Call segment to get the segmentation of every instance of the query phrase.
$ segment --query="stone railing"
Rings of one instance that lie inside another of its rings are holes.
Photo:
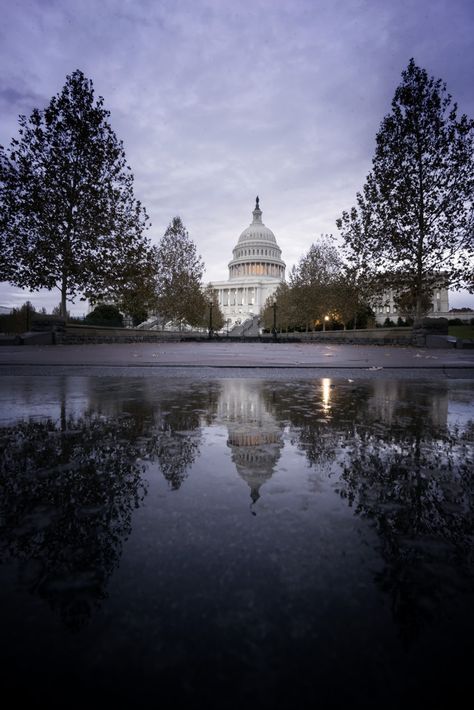
[[[277,333],[277,341],[297,342],[338,343],[346,344],[407,345],[412,344],[412,327],[396,327],[392,328],[384,328],[324,331],[285,333]],[[266,334],[266,338],[273,340],[272,334]]]
[[[57,344],[110,343],[127,343],[150,342],[179,341],[197,337],[196,333],[181,331],[171,331],[149,330],[134,328],[125,328],[85,325],[73,324],[67,324],[62,332],[55,333],[55,341]]]
[[[54,341],[59,344],[102,343],[163,342],[167,341],[208,340],[207,333],[188,331],[149,330],[134,328],[117,328],[87,325],[67,324],[63,331],[54,333]],[[331,343],[393,345],[412,345],[412,327],[401,328],[385,328],[312,332],[278,333],[276,342],[318,342]],[[273,334],[269,333],[256,337],[250,337],[243,334],[239,337],[228,338],[235,341],[241,339],[247,342],[274,342]],[[228,340],[224,334],[213,339],[215,342]]]
[[[250,336],[243,333],[239,336],[233,337],[221,334],[213,336],[212,342],[256,342],[348,344],[412,346],[419,347],[471,347],[467,341],[461,341],[447,335],[447,321],[439,322],[443,319],[422,319],[414,328],[404,327],[325,331],[284,333],[278,332],[275,340],[272,333],[267,333],[257,336]],[[192,341],[209,341],[208,332],[188,331],[147,330],[136,328],[125,328],[72,324],[56,324],[48,331],[43,327],[37,332],[30,332],[17,337],[14,343],[5,338],[5,344],[28,344],[34,345],[59,344],[145,343]]]

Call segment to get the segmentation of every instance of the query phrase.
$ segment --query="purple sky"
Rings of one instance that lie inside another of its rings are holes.
[[[292,266],[321,233],[338,233],[334,222],[343,210],[352,206],[370,168],[376,133],[410,57],[436,77],[442,77],[462,112],[474,117],[474,2],[468,0],[202,0],[3,0],[0,27],[0,143],[6,145],[17,132],[19,114],[44,107],[63,86],[66,75],[79,68],[93,81],[96,92],[104,97],[116,135],[123,140],[128,162],[136,178],[136,196],[143,201],[151,218],[150,238],[157,243],[173,216],[180,215],[205,262],[207,280],[227,279],[227,265],[237,238],[250,221],[255,197],[259,193],[264,222],[274,231],[288,268]],[[28,294],[0,283],[0,306],[19,305]],[[46,292],[32,296],[34,305],[50,308],[59,302],[59,294]],[[450,306],[474,306],[474,296],[452,293]],[[85,305],[79,301],[70,311],[83,314]]]

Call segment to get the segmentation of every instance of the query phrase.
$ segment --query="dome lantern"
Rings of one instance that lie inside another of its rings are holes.
[[[257,195],[256,200],[256,205],[254,210],[252,214],[253,214],[253,220],[252,224],[262,224],[262,211],[260,210],[259,203],[259,198]]]

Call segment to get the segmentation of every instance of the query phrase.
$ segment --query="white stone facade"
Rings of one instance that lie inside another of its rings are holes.
[[[399,315],[395,300],[398,294],[395,289],[389,289],[372,305],[375,315],[377,324],[383,324],[387,318],[388,318],[396,323]],[[445,288],[436,288],[433,293],[432,298],[432,305],[430,310],[426,315],[430,317],[449,317],[448,313],[449,309],[449,301],[448,290]]]
[[[241,234],[233,251],[233,257],[229,264],[229,279],[225,281],[213,282],[212,286],[217,295],[220,308],[229,327],[240,323],[260,313],[268,297],[274,293],[280,283],[285,280],[285,264],[281,258],[281,250],[278,245],[274,233],[262,223],[262,212],[259,207],[259,198],[257,197],[256,206],[253,212],[253,221]]]

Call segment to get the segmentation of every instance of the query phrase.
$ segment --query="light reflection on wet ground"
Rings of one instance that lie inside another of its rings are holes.
[[[37,691],[56,690],[59,683],[140,703],[150,697],[186,700],[190,706],[289,706],[302,701],[337,706],[358,702],[368,706],[398,707],[415,695],[452,698],[470,679],[464,674],[474,629],[473,606],[473,385],[463,381],[435,383],[397,380],[316,379],[299,381],[231,379],[207,381],[142,378],[18,377],[3,381],[0,403],[0,615],[3,638],[2,665],[6,680]]]

